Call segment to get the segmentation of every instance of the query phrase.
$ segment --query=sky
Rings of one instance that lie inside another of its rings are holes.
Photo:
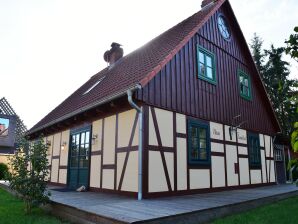
[[[148,1],[132,0],[115,0],[111,1],[85,0],[0,0],[0,98],[5,97],[9,102],[28,128],[30,128],[52,110],[93,75],[108,65],[103,60],[104,51],[109,50],[111,42],[117,42],[123,45],[125,55],[130,53],[163,32],[200,10],[201,0],[152,0]],[[247,42],[251,41],[254,31],[264,39],[264,48],[269,48],[271,44],[277,46],[284,46],[284,42],[293,31],[294,26],[298,26],[298,7],[297,0],[229,0],[232,6]],[[286,57],[291,63],[291,77],[298,77],[298,64]]]
[[[0,119],[0,124],[4,124],[6,128],[9,126],[9,119],[1,118]]]

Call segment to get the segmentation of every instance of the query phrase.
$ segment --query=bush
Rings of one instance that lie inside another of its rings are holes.
[[[7,178],[8,170],[8,166],[6,164],[2,163],[0,163],[0,180],[3,180]]]
[[[10,164],[12,167],[13,171],[10,176],[10,188],[18,193],[18,196],[24,201],[25,205],[25,209],[26,213],[30,213],[32,208],[41,204],[44,204],[48,202],[50,194],[47,190],[47,184],[46,180],[48,173],[47,146],[41,137],[33,142],[30,143],[27,139],[22,139],[19,144],[13,157],[11,157]]]

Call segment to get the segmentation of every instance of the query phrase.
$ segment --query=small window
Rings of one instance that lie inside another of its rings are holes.
[[[216,84],[216,78],[215,63],[215,59],[214,54],[203,48],[199,46],[197,46],[198,62],[198,78],[205,80],[211,83]]]
[[[87,90],[82,94],[84,95],[88,93],[93,89],[100,83],[101,83],[101,82],[105,77],[106,76],[102,77],[95,83]]]
[[[217,20],[218,28],[222,36],[225,40],[230,40],[231,34],[230,30],[227,24],[225,17],[223,15],[219,15]]]
[[[281,149],[275,149],[274,152],[275,161],[283,161],[283,154]]]
[[[249,163],[251,167],[260,167],[261,165],[261,156],[260,149],[259,136],[256,134],[249,134],[248,139],[249,157]]]
[[[244,98],[248,100],[251,100],[252,97],[251,92],[251,86],[250,77],[244,72],[240,70],[238,72],[239,83],[240,91],[240,95]]]
[[[195,120],[189,120],[188,123],[188,160],[190,164],[210,164],[210,142],[209,131],[209,127],[207,124],[199,122]]]

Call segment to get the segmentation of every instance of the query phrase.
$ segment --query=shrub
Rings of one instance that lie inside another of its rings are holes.
[[[32,207],[47,203],[49,199],[49,193],[47,190],[47,184],[46,179],[49,172],[48,169],[47,150],[47,146],[41,137],[35,141],[31,143],[26,139],[22,139],[16,151],[14,156],[11,158],[10,163],[13,171],[10,176],[10,185],[11,189],[17,192],[19,197],[24,201],[25,205],[25,212],[30,214]]]
[[[0,180],[3,180],[7,178],[8,170],[8,166],[6,164],[2,163],[0,163]]]

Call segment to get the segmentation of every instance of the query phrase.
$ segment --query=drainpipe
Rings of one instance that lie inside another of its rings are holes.
[[[142,200],[142,149],[143,151],[142,146],[143,138],[142,140],[143,134],[143,123],[142,108],[137,105],[133,100],[132,95],[134,90],[139,89],[142,87],[139,85],[138,84],[135,88],[127,90],[128,101],[132,108],[133,108],[137,111],[138,115],[139,129],[139,136],[138,155],[138,200]]]

